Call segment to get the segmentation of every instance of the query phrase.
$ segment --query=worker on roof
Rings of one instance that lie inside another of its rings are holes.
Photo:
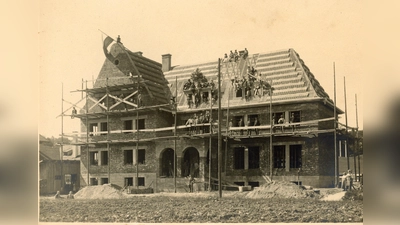
[[[227,63],[229,61],[227,53],[225,53],[223,61],[223,63]]]
[[[246,47],[243,54],[243,59],[246,59],[248,56],[248,51]]]
[[[229,61],[230,62],[232,62],[233,61],[235,56],[233,52],[231,51],[233,50],[230,50]]]
[[[234,58],[235,62],[237,62],[239,58],[239,54],[236,49],[234,53]]]

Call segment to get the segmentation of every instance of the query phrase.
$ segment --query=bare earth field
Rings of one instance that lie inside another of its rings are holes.
[[[222,200],[218,198],[217,192],[184,193],[162,193],[142,195],[131,195],[116,199],[55,199],[51,197],[40,197],[39,222],[126,222],[161,223],[185,223],[192,222],[201,223],[208,222],[217,223],[221,222],[228,223],[292,222],[363,222],[363,201],[354,201],[333,199],[329,200],[327,197],[340,194],[338,190],[332,190],[321,190],[321,195],[304,198],[283,198],[279,197],[265,198],[246,198],[246,192],[224,192]],[[326,201],[322,200],[324,196]]]

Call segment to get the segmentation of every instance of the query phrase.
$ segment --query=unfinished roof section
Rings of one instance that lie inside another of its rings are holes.
[[[278,51],[265,53],[250,54],[247,59],[241,59],[237,62],[221,62],[221,73],[222,81],[221,85],[222,101],[222,107],[228,107],[228,98],[229,100],[229,107],[237,107],[246,104],[247,106],[265,104],[269,103],[270,99],[268,94],[253,96],[249,99],[242,97],[237,97],[236,92],[232,84],[232,80],[235,77],[247,76],[247,66],[254,67],[261,75],[260,79],[264,82],[272,83],[274,90],[272,97],[273,103],[279,103],[310,100],[325,99],[331,103],[333,102],[321,86],[315,77],[293,49],[286,49]],[[169,71],[163,73],[170,84],[171,92],[174,96],[176,87],[178,88],[178,94],[177,98],[179,111],[208,109],[210,107],[208,103],[201,103],[197,108],[189,108],[187,102],[187,97],[183,90],[184,84],[191,78],[191,74],[198,68],[209,81],[214,80],[215,85],[217,85],[218,67],[218,59],[213,62],[182,66],[176,66]],[[175,79],[177,79],[177,85],[175,85]]]
[[[142,52],[132,52],[126,48],[119,42],[112,44],[110,52],[114,59],[113,63],[107,57],[94,84],[94,90],[99,90],[103,89],[108,85],[110,89],[126,88],[128,86],[132,85],[133,88],[136,88],[138,77],[137,75],[140,74],[140,85],[146,89],[150,96],[154,97],[159,104],[164,104],[169,103],[170,93],[167,80],[165,79],[161,69],[161,64],[142,56]]]

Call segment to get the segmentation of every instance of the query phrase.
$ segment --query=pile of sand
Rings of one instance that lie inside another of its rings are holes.
[[[318,194],[316,193],[312,190],[306,190],[305,186],[300,186],[290,182],[282,181],[273,181],[272,183],[268,183],[256,188],[252,191],[247,193],[245,196],[247,198],[297,198],[295,199],[304,198],[319,198]]]
[[[84,188],[77,192],[74,196],[77,199],[116,199],[125,198],[126,194],[109,184],[103,184],[105,185],[88,186]]]

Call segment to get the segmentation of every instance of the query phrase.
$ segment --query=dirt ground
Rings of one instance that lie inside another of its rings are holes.
[[[287,222],[363,222],[363,201],[338,200],[337,196],[330,200],[324,200],[324,198],[345,193],[339,189],[320,189],[320,194],[312,197],[298,198],[284,198],[277,196],[268,199],[262,198],[249,198],[250,192],[224,191],[223,196],[220,200],[217,192],[177,193],[164,193],[133,195],[128,195],[115,199],[55,199],[51,197],[40,197],[40,208],[39,221],[44,222],[127,222],[157,223],[194,222],[198,223],[209,222],[215,223],[224,222],[230,223]]]

